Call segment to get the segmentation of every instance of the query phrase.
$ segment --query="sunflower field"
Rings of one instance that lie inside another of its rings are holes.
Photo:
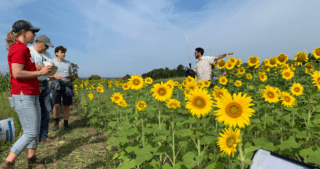
[[[104,130],[110,144],[105,148],[109,151],[114,150],[115,154],[112,159],[117,163],[117,168],[121,169],[134,168],[138,169],[143,168],[209,168],[238,168],[243,169],[251,165],[254,151],[260,148],[318,167],[320,166],[320,63],[320,46],[313,51],[314,60],[310,61],[305,52],[298,52],[292,61],[283,53],[263,61],[259,57],[251,56],[247,60],[248,66],[244,67],[240,59],[229,57],[228,62],[221,60],[212,68],[215,72],[217,68],[225,70],[224,76],[219,76],[219,83],[212,88],[209,87],[211,82],[207,80],[197,83],[196,78],[188,77],[179,81],[168,80],[156,83],[150,78],[143,78],[137,75],[133,75],[126,81],[105,79],[93,81],[86,80],[73,82],[77,97],[80,101],[85,110],[85,115],[90,119],[90,123]],[[113,107],[107,106],[112,103]]]

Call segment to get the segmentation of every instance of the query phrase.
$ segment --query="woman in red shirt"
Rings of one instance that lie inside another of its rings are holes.
[[[38,140],[40,128],[41,113],[39,99],[40,92],[39,83],[37,77],[47,74],[51,71],[51,66],[39,67],[38,72],[34,62],[33,64],[30,59],[31,55],[27,44],[33,44],[35,36],[35,32],[39,32],[40,28],[35,28],[29,21],[23,20],[19,20],[12,25],[13,30],[7,34],[7,50],[9,50],[8,57],[8,61],[11,77],[11,90],[9,96],[10,105],[17,113],[24,132],[22,136],[18,139],[10,150],[11,151],[6,160],[0,165],[1,169],[8,169],[13,168],[16,159],[22,152],[25,148],[29,148],[28,157],[28,165],[30,166],[34,165],[36,158],[35,153],[38,146]]]

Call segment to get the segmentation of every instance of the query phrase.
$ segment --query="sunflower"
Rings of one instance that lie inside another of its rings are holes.
[[[233,83],[233,79],[230,79],[230,83]]]
[[[217,90],[221,88],[218,86],[214,86],[214,90]]]
[[[164,85],[162,81],[161,84],[158,83],[152,86],[154,87],[150,90],[153,92],[153,95],[151,96],[155,97],[156,100],[160,101],[164,101],[168,99],[172,96],[172,91],[165,83]]]
[[[236,63],[237,67],[240,67],[242,62],[241,59],[237,59]]]
[[[131,89],[136,90],[140,90],[143,86],[144,83],[143,78],[138,75],[131,75],[131,78],[130,78],[128,83]]]
[[[313,49],[313,54],[316,59],[319,59],[320,57],[320,47],[316,46],[318,47],[314,50]]]
[[[193,77],[189,76],[186,78],[186,83],[191,83],[195,81],[195,79]]]
[[[269,66],[265,65],[262,66],[262,67],[265,71],[269,72],[270,70]]]
[[[269,59],[266,58],[264,61],[264,65],[269,65],[270,63]]]
[[[278,65],[279,64],[283,64],[287,62],[288,60],[288,56],[282,53],[280,53],[277,58]]]
[[[240,80],[236,80],[234,84],[237,88],[238,87],[242,86],[242,82]]]
[[[236,74],[240,74],[240,75],[245,73],[245,68],[244,67],[240,67],[238,70],[238,73]]]
[[[191,96],[189,96],[189,100],[186,104],[185,108],[187,108],[192,115],[197,115],[198,118],[202,117],[201,116],[205,117],[212,109],[212,103],[213,105],[212,97],[209,95],[207,90],[199,89],[192,92]]]
[[[183,86],[184,85],[180,84],[179,83],[178,88],[182,90]]]
[[[246,78],[249,80],[252,79],[252,75],[250,74],[246,74]]]
[[[179,84],[179,82],[175,81],[174,84],[174,86],[178,86]]]
[[[314,69],[309,68],[311,69],[308,68],[305,68],[305,72],[306,74],[310,74],[311,76],[311,74],[313,70]]]
[[[266,89],[265,89],[262,97],[266,99],[264,100],[270,103],[277,103],[279,100],[279,95],[273,87],[267,86],[266,85]]]
[[[130,88],[128,84],[129,83],[126,83],[122,85],[123,90],[128,90]]]
[[[251,90],[253,90],[253,86],[251,85],[247,87]]]
[[[104,88],[102,87],[97,87],[97,92],[103,93],[104,92]]]
[[[269,63],[269,65],[267,66],[272,67],[277,67],[277,58],[275,56],[272,58],[270,58]]]
[[[226,67],[229,71],[230,70],[234,68],[235,64],[230,62],[227,62]]]
[[[290,70],[284,70],[283,72],[282,70],[282,75],[283,79],[289,80],[290,79],[294,77],[294,72]]]
[[[253,67],[258,68],[260,63],[260,61],[259,57],[254,56],[250,56],[248,61],[249,67]]]
[[[224,76],[220,76],[219,79],[219,83],[223,85],[226,85],[228,81],[228,79]]]
[[[310,68],[314,67],[313,66],[312,63],[307,63],[304,65]]]
[[[73,88],[75,89],[76,92],[78,89],[78,87]]]
[[[78,87],[76,84],[74,86],[75,88]]]
[[[197,83],[195,82],[191,83],[190,83],[186,85],[186,89],[194,90],[197,86]]]
[[[173,82],[169,82],[169,81],[165,83],[172,91],[174,88],[174,83]]]
[[[91,101],[94,97],[92,93],[88,94],[88,96]]]
[[[118,103],[119,101],[123,100],[123,96],[118,92],[119,93],[114,93],[111,98],[112,102]]]
[[[235,64],[236,62],[236,58],[232,57],[231,56],[228,60],[228,62]]]
[[[220,140],[217,143],[219,147],[222,154],[227,154],[229,157],[231,153],[233,158],[234,157],[234,153],[237,151],[236,148],[237,144],[242,141],[239,138],[240,134],[240,130],[238,128],[233,131],[231,127],[228,129],[223,129],[223,133],[219,133],[221,137],[217,138]]]
[[[190,89],[186,89],[184,92],[185,96],[185,100],[189,100],[189,96],[191,96],[191,90]]]
[[[85,89],[88,90],[88,88]]]
[[[295,59],[294,57],[294,61],[303,62],[307,62],[308,61],[308,57],[306,53],[305,54],[306,50],[303,52],[299,52],[297,53]]]
[[[204,88],[204,84],[202,80],[201,79],[198,83],[198,86],[202,88],[203,86]]]
[[[170,99],[166,102],[168,103],[166,104],[169,109],[176,109],[182,106],[180,106],[180,101],[179,101],[175,99]]]
[[[125,108],[126,106],[127,108],[127,102],[126,104],[125,100],[122,100],[118,102],[118,105]]]
[[[218,88],[214,90],[212,94],[215,100],[221,99],[225,94],[226,92],[227,94],[228,90],[224,88]]]
[[[141,111],[147,107],[147,105],[144,101],[140,101],[136,104],[136,108],[140,111]]]
[[[296,99],[288,93],[286,92],[282,92],[281,96],[282,104],[283,105],[287,107],[293,107],[295,104]]]
[[[152,84],[153,80],[151,77],[147,77],[145,80],[145,83],[148,84]]]
[[[226,64],[227,63],[223,60],[219,60],[217,64],[218,68],[221,69],[225,68]]]
[[[293,95],[298,96],[302,95],[303,93],[304,87],[299,83],[293,83],[292,87],[290,87],[290,90]]]
[[[259,77],[262,82],[265,82],[267,80],[267,76],[265,72],[259,72]]]
[[[209,80],[205,80],[204,83],[204,87],[210,87],[210,81]]]
[[[251,117],[255,111],[249,107],[255,105],[250,101],[254,100],[250,97],[251,96],[247,97],[247,94],[241,95],[241,91],[238,95],[235,92],[232,97],[230,93],[225,93],[225,94],[221,99],[217,100],[215,107],[219,108],[218,110],[214,111],[215,113],[216,119],[219,123],[224,122],[224,125],[229,125],[230,127],[234,127],[234,128],[238,126],[241,128],[245,128],[245,125],[249,126],[250,125],[250,121],[249,117]]]
[[[281,92],[279,88],[278,87],[274,87],[275,92],[280,96],[281,94]]]

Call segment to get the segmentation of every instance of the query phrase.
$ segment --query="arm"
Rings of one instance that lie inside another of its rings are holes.
[[[42,76],[42,73],[39,71],[29,71],[23,70],[24,66],[23,64],[16,63],[12,63],[12,73],[13,77],[17,79],[20,78],[32,78],[40,76]]]
[[[46,66],[42,65],[36,65],[37,71],[41,70],[41,69]]]
[[[217,56],[216,58],[215,56],[214,62],[216,63],[218,60],[223,58],[229,55],[232,55],[234,53],[225,53],[225,54]]]

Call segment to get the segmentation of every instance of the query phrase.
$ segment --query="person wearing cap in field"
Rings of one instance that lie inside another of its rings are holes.
[[[50,139],[49,140],[48,134],[48,130],[49,124],[50,114],[52,114],[52,102],[48,85],[48,80],[50,79],[46,76],[40,76],[39,78],[38,76],[39,85],[41,92],[39,98],[41,110],[41,124],[39,138],[39,142],[44,143],[49,142],[53,142],[56,140]],[[52,60],[51,55],[46,51],[50,47],[54,47],[51,43],[50,39],[45,35],[41,35],[37,37],[35,41],[35,45],[29,47],[30,52],[31,56],[30,60],[35,63],[37,68],[39,69],[43,67],[44,67],[44,61],[48,61],[52,62]],[[58,79],[60,78],[61,80],[61,76],[57,75],[58,76],[53,76]]]
[[[216,56],[218,57],[207,56],[203,56],[204,51],[205,50],[201,48],[197,48],[195,49],[195,53],[194,55],[196,59],[200,59],[196,62],[196,66],[195,69],[191,68],[191,70],[195,72],[197,75],[197,84],[201,79],[201,81],[210,80],[211,78],[211,65],[217,63],[219,59],[221,59],[229,55],[231,55],[234,53],[226,53],[222,55]]]
[[[27,148],[29,149],[27,163],[28,167],[36,166],[36,150],[38,146],[41,117],[41,110],[39,100],[39,96],[41,92],[37,77],[45,75],[51,72],[52,68],[50,65],[37,69],[35,64],[29,59],[31,58],[30,51],[26,44],[33,44],[36,35],[34,34],[41,29],[33,26],[29,21],[23,20],[17,20],[12,27],[12,31],[7,33],[6,43],[6,47],[8,51],[8,62],[11,78],[10,82],[11,84],[11,88],[9,96],[10,105],[18,115],[23,129],[23,134],[14,144],[10,150],[11,151],[7,158],[0,165],[0,169],[12,169],[15,163],[15,159]]]

